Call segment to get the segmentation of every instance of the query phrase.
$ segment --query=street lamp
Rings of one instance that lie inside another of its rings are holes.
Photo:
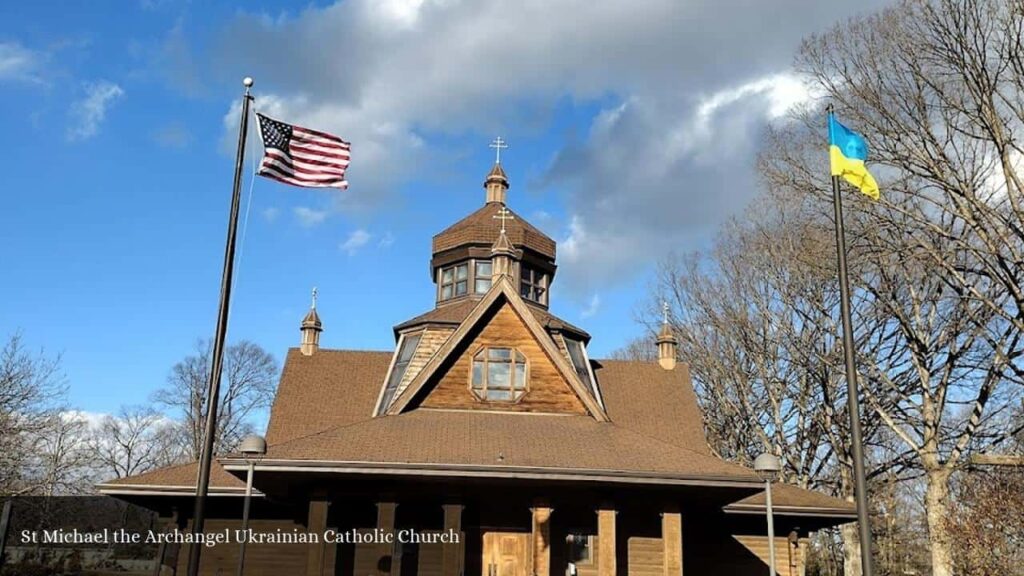
[[[763,453],[754,460],[754,469],[758,475],[765,483],[767,524],[769,549],[769,576],[774,576],[776,572],[774,529],[771,486],[772,482],[778,479],[782,468],[780,459],[771,453]]]
[[[251,435],[244,438],[239,445],[239,450],[246,458],[248,464],[245,495],[244,499],[242,523],[242,536],[240,540],[239,559],[238,563],[237,576],[243,576],[247,536],[248,529],[255,460],[266,454],[266,441],[263,437],[256,435]]]

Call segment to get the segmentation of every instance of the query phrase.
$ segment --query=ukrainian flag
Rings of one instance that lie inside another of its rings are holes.
[[[832,176],[841,176],[848,182],[858,188],[861,192],[875,200],[879,199],[880,195],[879,188],[876,181],[868,171],[865,165],[868,150],[866,141],[863,137],[845,126],[835,119],[833,114],[829,114],[829,133],[831,172]]]

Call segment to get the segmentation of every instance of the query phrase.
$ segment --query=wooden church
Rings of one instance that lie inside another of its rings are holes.
[[[314,306],[301,323],[301,347],[289,350],[266,432],[267,452],[255,461],[252,530],[272,534],[325,533],[340,536],[331,542],[248,544],[244,572],[251,575],[479,575],[493,576],[765,574],[768,559],[763,484],[752,470],[716,457],[709,448],[685,359],[676,359],[676,341],[666,325],[658,337],[659,361],[592,360],[588,355],[589,334],[549,312],[550,288],[556,272],[556,242],[507,207],[508,177],[497,163],[486,177],[484,206],[434,236],[430,266],[436,292],[435,308],[394,326],[395,348],[386,352],[320,349],[322,325]],[[783,576],[801,576],[808,532],[855,519],[851,504],[818,493],[775,485],[776,572]],[[157,510],[170,527],[188,528],[198,467],[195,463],[158,470],[100,485],[100,491]],[[215,460],[206,531],[239,527],[249,458],[231,453]],[[235,574],[239,546],[232,544],[202,549],[201,574]],[[161,574],[185,574],[187,549],[170,545],[160,550]]]

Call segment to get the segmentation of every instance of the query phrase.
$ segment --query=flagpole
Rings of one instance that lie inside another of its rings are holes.
[[[191,532],[194,536],[203,532],[205,519],[205,507],[208,491],[217,425],[216,421],[219,401],[219,392],[227,327],[241,191],[241,182],[247,133],[249,108],[252,97],[249,92],[254,81],[247,76],[243,81],[245,91],[243,96],[238,145],[235,166],[233,187],[223,268],[219,306],[207,392],[207,409],[205,417],[203,444],[201,451]],[[198,576],[201,546],[193,542],[189,547],[188,576]]]
[[[858,392],[859,388],[857,378],[851,312],[851,303],[846,256],[845,234],[839,176],[833,174],[832,179],[836,240],[841,297],[841,311],[848,400],[848,409],[850,420],[853,466],[854,470],[855,492],[863,576],[874,576],[871,551],[871,534],[869,520],[869,512],[866,487],[865,460],[864,456]],[[830,131],[833,108],[830,103],[827,107]]]

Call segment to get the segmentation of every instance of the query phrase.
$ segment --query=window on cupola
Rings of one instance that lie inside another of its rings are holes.
[[[442,269],[440,286],[441,294],[441,300],[444,300],[467,294],[468,291],[469,271],[468,263],[464,263]]]
[[[520,291],[523,298],[547,305],[547,275],[539,270],[523,265],[520,271]]]
[[[475,293],[480,294],[486,293],[490,288],[492,284],[492,263],[488,260],[477,260],[475,263]]]
[[[485,348],[474,354],[471,376],[471,389],[478,399],[487,401],[512,402],[519,400],[528,390],[528,365],[525,355],[513,348]]]

